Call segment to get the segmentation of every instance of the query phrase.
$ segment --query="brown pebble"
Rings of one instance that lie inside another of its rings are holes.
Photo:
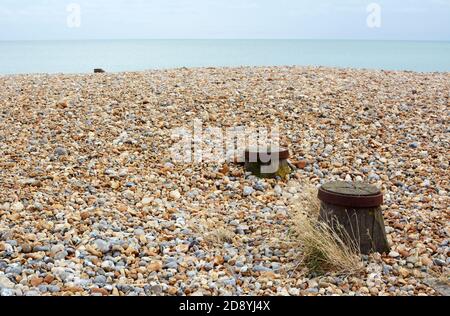
[[[22,253],[31,253],[32,251],[32,246],[28,244],[24,244],[20,247],[22,247]]]
[[[162,268],[162,262],[158,261],[157,262],[153,262],[148,265],[147,268],[150,272],[160,271]]]
[[[93,288],[92,290],[91,288],[91,293],[95,294],[96,293],[102,294],[102,296],[109,296],[109,292],[105,289],[101,288]]]
[[[44,279],[44,282],[48,284],[51,284],[54,280],[55,279],[52,275],[48,274],[47,274]]]
[[[80,215],[81,219],[84,220],[88,219],[90,216],[89,212],[82,212]]]
[[[170,286],[167,291],[169,295],[176,295],[178,291],[176,287],[172,286]]]
[[[44,279],[40,277],[34,277],[30,279],[29,283],[34,287],[36,287],[40,285],[44,282]]]
[[[299,161],[293,162],[293,165],[299,169],[303,169],[307,166],[307,162],[306,160],[303,160]]]
[[[62,292],[67,292],[76,293],[85,291],[82,289],[84,288],[79,287],[64,287],[62,290]]]
[[[117,206],[117,210],[121,212],[125,212],[129,209],[128,208],[125,204],[120,204]]]

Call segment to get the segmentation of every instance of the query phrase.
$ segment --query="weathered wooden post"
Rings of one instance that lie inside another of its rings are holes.
[[[321,202],[320,216],[320,220],[325,222],[332,228],[339,233],[344,242],[359,246],[361,254],[368,254],[372,252],[389,252],[389,247],[386,235],[384,222],[382,214],[381,206],[383,202],[383,195],[379,189],[367,183],[361,182],[349,182],[338,181],[325,184],[320,188],[318,196]]]
[[[279,177],[284,178],[293,171],[288,162],[289,156],[289,150],[285,148],[278,148],[267,146],[269,147],[260,147],[247,149],[245,152],[245,167],[246,171],[250,172],[254,175],[261,178],[272,178]]]

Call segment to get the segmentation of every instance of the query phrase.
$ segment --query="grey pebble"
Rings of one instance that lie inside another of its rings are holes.
[[[55,285],[48,285],[47,288],[49,292],[54,293],[60,292],[60,287]]]
[[[257,191],[265,192],[263,191],[265,191],[265,185],[263,183],[258,181],[259,182],[256,182],[253,186],[253,188]]]
[[[107,253],[110,249],[110,244],[105,241],[101,239],[98,239],[94,241],[94,243],[98,250],[99,250],[103,253]]]
[[[446,262],[444,260],[436,258],[436,259],[433,260],[434,264],[439,266],[443,266],[442,267],[446,265]]]
[[[100,286],[104,286],[106,284],[107,280],[107,278],[106,277],[102,275],[99,275],[94,278],[94,283]]]
[[[253,270],[257,272],[271,272],[272,270],[272,269],[265,267],[261,265],[255,265],[254,267],[253,265]]]
[[[55,154],[55,155],[59,156],[63,156],[68,154],[67,150],[65,148],[61,147],[57,147],[54,152]]]
[[[172,262],[167,262],[164,266],[164,268],[169,269],[178,269],[178,263],[175,261],[170,261]]]
[[[0,290],[0,296],[8,297],[15,296],[15,294],[14,290],[6,288],[4,288]]]
[[[245,186],[243,190],[243,194],[244,196],[248,196],[252,195],[255,191],[252,187],[246,186]]]

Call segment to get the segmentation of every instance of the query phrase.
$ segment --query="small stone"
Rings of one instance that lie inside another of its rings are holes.
[[[61,260],[65,259],[66,256],[67,258],[68,252],[66,251],[62,251],[58,253],[54,256],[55,260]]]
[[[219,173],[224,174],[222,175],[227,175],[230,171],[230,169],[228,165],[229,164],[224,164],[220,170],[219,168]]]
[[[47,287],[48,291],[52,293],[56,293],[60,292],[60,287],[55,285],[48,285]]]
[[[44,281],[45,283],[50,284],[54,281],[55,278],[51,275],[49,274],[45,276]]]
[[[89,218],[90,217],[90,213],[86,211],[80,213],[80,218],[83,220],[85,220]]]
[[[33,249],[31,245],[27,244],[24,244],[20,247],[22,248],[21,252],[24,253],[31,253]]]
[[[167,289],[169,290],[167,291],[169,295],[176,295],[178,291],[176,287],[171,286]]]
[[[327,144],[324,150],[324,155],[328,155],[332,152],[334,147],[332,146],[334,145],[328,144]]]
[[[371,289],[370,287],[370,291],[369,289],[371,295],[376,296],[380,295],[379,294],[379,292],[378,288],[374,287],[372,287]]]
[[[427,266],[431,266],[433,263],[433,262],[430,258],[426,257],[421,257],[420,260],[422,264],[423,265]]]
[[[120,186],[120,182],[116,181],[111,181],[110,185],[112,189],[118,189]]]
[[[14,286],[15,284],[11,281],[4,275],[0,275],[0,289],[5,289],[3,288],[10,289],[14,288]]]
[[[65,148],[61,147],[57,147],[55,150],[55,155],[60,156],[64,156],[68,154],[67,150]]]
[[[263,183],[262,182],[258,182],[254,184],[253,188],[257,191],[263,192],[265,191],[265,187]]]
[[[115,270],[114,269],[115,267],[114,262],[113,262],[110,260],[106,260],[102,262],[101,267],[107,271]]]
[[[177,190],[172,191],[170,192],[170,196],[173,200],[177,200],[181,198],[181,195],[179,191]]]
[[[255,265],[253,268],[254,271],[257,272],[272,272],[272,269],[259,265]]]
[[[299,296],[300,294],[300,289],[292,288],[290,289],[289,290],[289,294],[292,296]]]
[[[399,253],[395,251],[391,251],[389,254],[390,257],[394,258],[398,258],[400,255]]]
[[[152,287],[151,285],[150,292],[155,295],[159,295],[161,294],[163,290],[161,286],[159,285],[153,285]]]
[[[64,245],[60,244],[59,244],[52,246],[50,250],[50,254],[53,256],[54,256],[59,253],[63,251],[65,251],[65,249]]]
[[[37,187],[41,186],[42,183],[39,180],[31,178],[27,178],[29,179],[20,180],[20,184],[25,185],[33,186]]]
[[[319,293],[319,289],[317,288],[308,288],[306,291],[306,292],[311,294],[315,294]]]
[[[44,282],[44,279],[40,277],[34,277],[30,279],[29,283],[34,287],[36,287],[40,285]]]
[[[108,296],[109,294],[109,293],[106,289],[102,288],[93,288],[92,290],[91,288],[91,293],[94,294],[101,294],[103,296]]]
[[[147,266],[147,270],[151,272],[156,272],[161,271],[163,267],[162,262],[158,261],[156,261],[151,263]]]
[[[50,251],[50,247],[46,245],[42,246],[43,245],[36,245],[38,246],[33,247],[33,252],[45,252]]]
[[[293,164],[296,168],[300,169],[304,169],[307,165],[307,161],[306,160],[303,160],[299,161],[293,162]]]
[[[190,191],[187,194],[187,196],[190,198],[195,198],[200,195],[200,192],[197,190],[195,189]]]
[[[309,280],[308,283],[308,287],[311,288],[317,288],[319,287],[319,283],[315,280],[311,279],[313,280]]]
[[[398,269],[400,275],[405,278],[409,276],[410,273],[409,272],[407,269],[400,267],[399,270]]]
[[[416,264],[418,261],[418,257],[414,256],[409,256],[410,257],[407,257],[406,261],[408,262],[406,263]]]
[[[246,186],[245,186],[243,190],[243,194],[244,196],[248,196],[252,195],[255,191],[252,187]]]
[[[134,231],[135,236],[139,236],[137,237],[143,236],[145,235],[145,231],[142,229],[138,228],[134,230]]]
[[[446,262],[443,260],[437,258],[433,260],[433,263],[438,266],[442,266],[442,267],[446,266]]]
[[[283,192],[282,188],[280,187],[282,186],[277,185],[274,187],[274,191],[277,195],[281,195]]]
[[[64,109],[68,107],[68,104],[66,100],[62,100],[58,102],[57,101],[56,106],[57,108]]]
[[[16,212],[20,212],[24,210],[24,206],[21,202],[17,202],[11,205],[11,211]]]
[[[190,247],[190,245],[188,244],[181,244],[177,246],[176,249],[179,252],[184,253],[188,252],[188,251]]]
[[[94,241],[96,248],[104,254],[108,252],[109,252],[110,248],[110,244],[103,240],[99,239],[98,239]]]
[[[178,263],[175,261],[169,261],[171,262],[167,262],[164,266],[164,268],[169,269],[176,269],[174,270],[178,269]]]
[[[143,206],[147,206],[151,204],[153,200],[153,199],[149,197],[146,197],[142,199],[141,203]]]
[[[359,291],[364,294],[369,294],[370,292],[368,288],[366,287],[361,287]]]
[[[1,288],[0,286],[0,296],[5,297],[10,297],[15,296],[15,294],[14,290],[7,288]]]
[[[96,284],[100,286],[104,286],[106,284],[107,280],[107,278],[106,277],[102,275],[99,275],[95,277],[94,282]]]

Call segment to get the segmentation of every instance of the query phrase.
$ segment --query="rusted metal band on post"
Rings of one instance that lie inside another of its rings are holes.
[[[330,192],[322,188],[319,189],[318,197],[320,200],[326,203],[338,206],[358,208],[366,208],[377,207],[383,204],[383,195],[380,191],[378,194],[370,195],[359,196],[353,195],[347,195]]]
[[[267,157],[273,158],[277,158],[279,160],[284,160],[289,159],[289,150],[284,148],[279,148],[275,149],[266,149],[268,150],[260,149],[247,149],[245,152],[245,160],[248,161],[252,158],[253,160],[256,156],[257,161],[264,160],[262,161],[267,160]]]

